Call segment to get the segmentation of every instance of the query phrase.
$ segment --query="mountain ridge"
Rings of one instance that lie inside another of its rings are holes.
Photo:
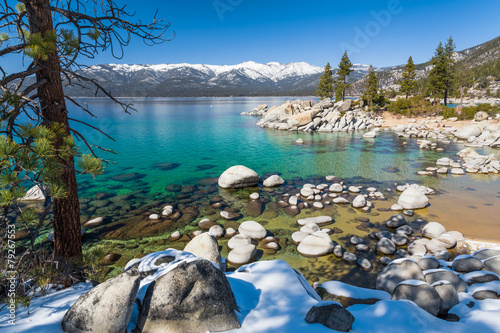
[[[109,64],[95,65],[81,69],[81,74],[95,80],[116,97],[186,97],[231,96],[269,96],[284,95],[299,96],[314,95],[320,78],[323,73],[323,67],[312,65],[306,62],[291,62],[283,64],[277,62],[259,63],[252,61],[248,61],[235,65],[184,64]],[[500,37],[461,51],[456,52],[457,62],[466,64],[470,68],[483,67],[500,58]],[[395,87],[402,76],[403,65],[383,67],[374,67],[379,77],[380,87],[384,89]],[[356,95],[361,94],[364,88],[364,78],[368,71],[369,65],[361,64],[353,64],[354,70],[348,78],[352,86],[350,93]],[[94,91],[77,87],[66,87],[66,93],[74,97],[87,96],[96,96]],[[417,77],[423,78],[430,69],[430,62],[416,64]],[[333,73],[335,78],[338,69],[334,68]]]

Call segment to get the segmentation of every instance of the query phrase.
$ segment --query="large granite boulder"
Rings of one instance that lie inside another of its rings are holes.
[[[500,275],[500,256],[495,256],[497,257],[492,257],[487,259],[483,261],[484,265],[484,270],[490,271]]]
[[[80,297],[66,313],[62,322],[62,327],[65,332],[73,333],[92,332],[125,332],[131,317],[133,308],[138,290],[140,285],[140,275],[136,268],[131,268],[117,276],[98,285]]]
[[[438,293],[441,299],[441,304],[439,314],[445,316],[451,308],[459,303],[458,293],[451,283],[447,281],[442,280],[432,284],[432,285]]]
[[[351,107],[352,103],[352,100],[350,99],[345,99],[337,108],[337,110],[340,112],[344,112],[348,111]]]
[[[465,127],[458,131],[454,133],[455,137],[459,138],[460,139],[466,140],[470,137],[476,137],[480,135],[482,131],[480,127],[476,125],[471,125]]]
[[[237,309],[236,301],[226,276],[209,261],[201,259],[192,261],[183,261],[176,267],[157,279],[149,285],[144,298],[142,309],[138,321],[138,329],[143,332],[153,333],[160,332],[174,333],[178,332],[203,333],[210,331],[219,332],[239,328],[240,323],[235,313]]]
[[[416,304],[421,308],[433,315],[437,316],[440,310],[441,306],[441,300],[440,296],[434,287],[423,281],[417,280],[405,280],[398,284],[394,291],[392,298],[394,300],[399,300],[404,299],[413,301]]]
[[[318,303],[311,308],[308,312],[305,319],[307,323],[313,324],[314,323],[319,323],[329,328],[337,331],[346,332],[350,330],[355,319],[353,315],[340,304],[334,301],[324,301]]]
[[[260,179],[259,175],[254,171],[242,165],[237,165],[229,168],[221,174],[218,180],[218,185],[223,188],[241,188],[255,186],[257,185]]]
[[[471,255],[462,255],[455,257],[455,258],[452,263],[452,268],[456,271],[464,273],[472,272],[481,270],[483,268],[483,264],[482,261],[475,257]]]
[[[398,204],[402,206],[405,209],[411,209],[409,210],[424,208],[428,205],[429,201],[425,194],[416,187],[410,186],[402,192],[398,200]]]
[[[410,259],[397,259],[383,269],[377,278],[376,285],[377,290],[383,290],[387,292],[392,295],[397,285],[401,282],[407,280],[413,280],[426,281],[422,272],[422,271],[416,262]]]
[[[216,238],[209,233],[203,233],[193,238],[185,247],[183,251],[189,252],[196,256],[207,260],[215,264],[222,270],[223,270],[222,260],[218,244]]]
[[[300,127],[304,125],[306,125],[313,121],[313,117],[319,112],[317,111],[307,111],[309,112],[304,112],[296,114],[290,117],[287,122],[289,128],[295,128]]]
[[[423,272],[425,279],[430,285],[443,280],[447,281],[453,285],[457,292],[462,292],[466,291],[467,287],[466,282],[457,275],[451,271],[446,269],[434,269],[428,270]]]

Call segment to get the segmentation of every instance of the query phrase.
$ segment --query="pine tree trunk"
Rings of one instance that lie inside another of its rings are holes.
[[[80,226],[80,214],[78,192],[73,157],[60,160],[64,167],[60,178],[66,187],[67,196],[54,200],[54,258],[78,258],[82,256]],[[56,50],[48,52],[47,60],[35,59],[35,64],[44,68],[35,75],[38,81],[45,78],[49,82],[38,88],[38,96],[45,125],[60,123],[70,136],[69,125],[61,76],[60,58]],[[50,4],[50,0],[34,0],[26,3],[30,30],[30,34],[41,33],[42,37],[48,32],[53,31],[53,23],[51,11],[42,6]],[[56,142],[56,149],[62,145],[62,139]]]

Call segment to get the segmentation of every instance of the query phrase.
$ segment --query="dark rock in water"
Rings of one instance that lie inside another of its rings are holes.
[[[260,201],[256,200],[251,200],[246,206],[242,211],[242,212],[244,216],[257,217],[261,215],[263,211],[263,205]]]
[[[382,170],[386,171],[384,172],[393,173],[397,173],[401,171],[398,168],[394,167],[387,167],[382,169]]]
[[[334,226],[333,230],[335,234],[342,233],[343,233],[343,230],[339,229],[341,228],[335,227]]]
[[[313,324],[315,323],[319,323],[331,329],[339,331],[346,332],[350,330],[354,321],[354,317],[349,311],[345,309],[338,303],[334,301],[323,301],[313,306],[308,312],[305,319],[307,323]]]
[[[119,181],[127,182],[130,181],[138,180],[143,178],[147,176],[145,174],[137,173],[130,173],[128,174],[123,174],[111,177],[112,180]]]
[[[165,186],[165,191],[170,192],[180,192],[182,190],[182,186],[180,185],[172,184]]]
[[[210,178],[202,179],[198,180],[197,183],[199,185],[213,185],[218,183],[218,177],[213,177],[215,178]],[[214,189],[215,191],[215,188]]]
[[[300,213],[300,209],[296,206],[286,206],[288,207],[284,207],[283,210],[287,215],[293,217],[299,214]]]
[[[95,199],[97,200],[101,200],[109,197],[110,195],[110,194],[103,192],[97,192],[95,195]]]
[[[111,265],[113,264],[121,258],[121,255],[115,253],[111,253],[106,255],[99,261],[100,266],[101,265]]]
[[[221,211],[220,214],[221,217],[227,220],[232,220],[237,219],[242,215],[237,211],[232,210],[226,209],[228,210]]]
[[[183,262],[173,269],[150,284],[146,292],[142,309],[138,321],[138,327],[140,331],[153,333],[158,332],[194,332],[192,333],[211,331],[217,332],[235,329],[241,326],[235,313],[238,309],[235,298],[225,275],[208,260],[197,260],[192,262]]]
[[[205,164],[203,165],[199,165],[197,166],[195,171],[200,171],[212,169],[218,166],[216,165],[209,164]]]
[[[80,297],[78,299],[65,315],[62,322],[62,327],[65,332],[125,332],[130,319],[141,279],[139,273],[136,269],[129,269],[121,274],[98,285]]]
[[[196,186],[190,185],[183,185],[181,191],[181,193],[191,193],[196,191],[197,190]]]
[[[397,215],[393,215],[390,219],[385,222],[386,226],[390,228],[398,228],[406,224],[406,220],[402,214],[395,214]]]
[[[180,166],[180,165],[181,164],[177,163],[163,162],[165,163],[161,163],[155,164],[155,167],[159,169],[164,171],[168,171],[176,168]]]
[[[356,220],[360,222],[368,222],[370,221],[369,218],[363,217],[355,217],[355,221]]]

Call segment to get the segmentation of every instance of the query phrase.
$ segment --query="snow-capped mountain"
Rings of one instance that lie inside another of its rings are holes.
[[[142,65],[115,64],[95,65],[82,70],[83,75],[97,80],[115,96],[213,96],[246,95],[307,94],[314,93],[324,68],[301,62],[282,64],[273,61],[265,64],[250,61],[235,65],[172,64]],[[92,92],[82,90],[76,87],[68,88],[69,94],[77,96],[87,95],[91,96]]]
[[[276,62],[271,62],[264,64],[250,61],[234,65],[174,64],[139,65],[135,64],[114,64],[96,65],[83,69],[81,74],[85,76],[99,81],[99,83],[117,97],[131,96],[136,97],[151,96],[158,97],[181,96],[231,96],[274,95],[314,95],[324,68],[303,62],[295,62],[284,64]],[[349,77],[349,81],[359,80],[367,74],[369,66],[356,64],[352,66],[354,70]],[[68,87],[66,92],[74,96],[94,96],[94,92],[88,89],[83,90],[79,87]],[[334,75],[337,69],[333,69]]]

